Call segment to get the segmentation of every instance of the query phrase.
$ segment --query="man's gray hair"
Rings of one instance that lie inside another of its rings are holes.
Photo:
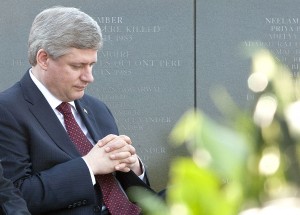
[[[76,8],[68,7],[53,7],[43,11],[37,15],[32,24],[28,41],[28,56],[30,64],[34,67],[37,63],[36,58],[37,53],[40,49],[44,49],[54,60],[68,53],[71,48],[84,49],[91,49],[98,50],[101,48],[103,40],[102,37],[101,30],[98,24],[95,20],[85,13]]]

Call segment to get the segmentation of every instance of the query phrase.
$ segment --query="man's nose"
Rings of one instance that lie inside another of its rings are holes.
[[[89,66],[89,65],[85,67],[83,71],[82,77],[82,81],[83,79],[84,81],[89,83],[94,81],[94,78],[92,72],[92,66]]]

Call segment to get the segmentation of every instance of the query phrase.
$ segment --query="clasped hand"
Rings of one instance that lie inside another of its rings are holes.
[[[119,135],[121,136],[111,134],[98,141],[88,154],[84,156],[85,159],[88,163],[94,174],[94,175],[110,173],[116,171],[129,172],[127,171],[133,170],[138,176],[140,173],[140,166],[136,152],[135,148],[132,145],[131,139],[125,135]]]

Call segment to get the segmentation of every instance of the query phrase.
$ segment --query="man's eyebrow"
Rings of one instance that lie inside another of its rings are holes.
[[[88,63],[80,62],[72,62],[69,64],[74,65],[93,65],[97,63],[97,61],[89,63],[87,62]]]

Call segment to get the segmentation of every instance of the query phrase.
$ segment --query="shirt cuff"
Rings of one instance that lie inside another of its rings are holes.
[[[138,157],[142,171],[142,174],[138,176],[142,181],[146,182],[145,175],[145,167],[140,158]]]
[[[96,180],[94,175],[91,169],[91,168],[83,156],[82,158],[86,164],[89,170],[92,182],[93,186],[94,185],[96,184]]]

